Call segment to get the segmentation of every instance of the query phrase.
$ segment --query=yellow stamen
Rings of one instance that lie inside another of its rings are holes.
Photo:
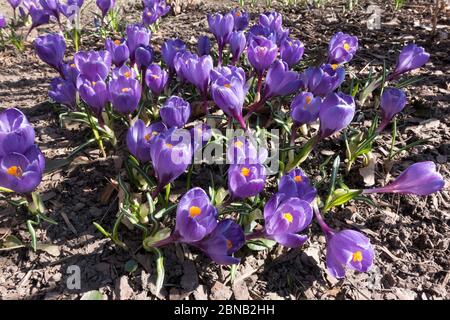
[[[152,76],[152,78],[156,79],[160,79],[160,76],[155,74],[150,75]]]
[[[70,64],[71,69],[72,68],[75,68],[76,67],[75,63],[74,63]]]
[[[357,251],[353,253],[353,262],[361,262],[363,258],[362,253],[361,251]]]
[[[224,87],[229,89],[230,87],[231,89],[231,84],[227,83],[223,85],[225,86]]]
[[[173,145],[169,143],[166,143],[166,147],[170,149],[173,148]]]
[[[154,131],[152,133],[153,137],[154,136],[158,135],[158,132]]]
[[[201,209],[199,207],[195,206],[191,206],[189,210],[189,215],[192,219],[193,218],[201,214]]]
[[[124,75],[126,78],[130,78],[131,76],[131,72],[127,71],[124,73]]]
[[[346,51],[349,51],[350,49],[350,45],[348,43],[344,43],[344,45],[343,46]]]
[[[6,172],[10,175],[17,177],[21,177],[22,175],[22,169],[20,167],[16,166],[12,166],[8,168],[7,168]]]
[[[338,64],[332,64],[331,66],[333,70],[336,70],[338,66]]]
[[[95,86],[97,84],[95,83],[97,82],[93,81],[91,82],[92,86]]]
[[[240,149],[245,144],[241,141],[239,140],[235,142],[234,145],[235,147]]]
[[[116,46],[120,45],[121,43],[121,41],[119,40],[115,40],[114,43]]]
[[[123,88],[120,90],[124,93],[126,93],[130,91],[132,89],[130,88]]]
[[[302,181],[302,177],[300,175],[296,175],[294,178],[295,182],[299,183],[300,182]]]
[[[289,223],[292,223],[293,219],[293,218],[292,214],[288,212],[289,213],[284,213],[283,216]]]
[[[227,247],[227,249],[230,249],[234,246],[233,245],[232,241],[227,239],[226,241]]]
[[[146,134],[144,137],[145,140],[148,141],[151,139],[151,135],[150,134]]]
[[[250,174],[250,169],[246,167],[243,167],[241,170],[241,174],[246,177]]]
[[[311,96],[306,96],[305,100],[306,102],[306,104],[310,104],[312,100]]]

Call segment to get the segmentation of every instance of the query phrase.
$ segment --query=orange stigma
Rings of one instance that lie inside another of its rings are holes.
[[[127,92],[131,91],[131,88],[125,87],[127,88],[123,88],[120,90],[124,93],[128,93]]]
[[[310,104],[312,100],[311,96],[306,96],[305,100],[306,102],[306,104]]]
[[[333,70],[336,70],[338,66],[338,64],[332,64],[331,66]]]
[[[126,78],[130,78],[131,76],[131,72],[127,71],[124,73],[124,75]]]
[[[300,175],[296,175],[294,178],[295,182],[299,183],[300,182],[302,181],[302,177]]]
[[[21,168],[17,166],[9,166],[11,167],[7,168],[6,172],[10,175],[17,177],[22,177],[22,175],[23,173]]]
[[[193,218],[201,214],[201,209],[199,207],[195,206],[191,206],[189,209],[189,215],[192,219]]]
[[[149,133],[145,135],[144,138],[147,142],[148,141],[151,139],[151,133],[150,135]]]
[[[224,87],[229,89],[230,87],[231,89],[231,84],[227,83],[223,85]]]
[[[169,143],[166,143],[166,147],[170,149],[173,148],[173,145]]]
[[[227,249],[230,249],[234,246],[233,245],[232,241],[227,239],[226,241],[227,247]]]
[[[353,253],[353,262],[361,262],[363,258],[362,253],[361,251],[357,251]]]
[[[240,17],[241,16],[241,12],[239,11],[237,11],[236,14],[237,17]]]
[[[241,170],[241,174],[246,177],[250,174],[250,169],[246,167],[243,167]]]

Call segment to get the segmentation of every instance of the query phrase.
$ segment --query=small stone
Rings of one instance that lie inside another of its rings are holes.
[[[195,290],[193,293],[195,300],[207,300],[208,298],[206,287],[202,285],[199,285]]]
[[[238,281],[233,283],[232,288],[234,295],[235,299],[238,300],[249,300],[250,297],[248,289],[246,283],[243,281]]]
[[[219,282],[217,282],[212,286],[211,291],[210,299],[213,300],[227,300],[231,297],[232,293],[231,289],[223,284]]]
[[[130,287],[127,276],[122,276],[116,281],[115,292],[116,298],[119,300],[129,300],[133,295],[133,289]]]

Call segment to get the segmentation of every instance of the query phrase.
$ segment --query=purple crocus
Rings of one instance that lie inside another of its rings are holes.
[[[210,31],[214,35],[216,40],[218,44],[218,49],[219,53],[218,62],[221,66],[223,49],[228,42],[234,26],[234,18],[232,14],[228,13],[224,15],[218,13],[214,15],[208,14],[207,18]]]
[[[66,45],[64,37],[59,34],[51,34],[43,35],[36,38],[33,45],[36,53],[42,61],[46,63],[56,70],[61,73],[61,70],[66,49]]]
[[[304,45],[298,40],[293,40],[289,38],[283,41],[280,46],[280,57],[290,68],[298,63],[301,59],[303,55],[304,51]]]
[[[302,81],[299,74],[294,71],[289,71],[288,65],[284,62],[280,60],[276,60],[270,67],[267,74],[265,82],[263,101],[276,96],[284,96],[289,95],[295,93],[299,89],[302,84]]]
[[[135,62],[138,68],[144,72],[145,72],[148,66],[152,63],[154,56],[154,52],[151,46],[139,46],[135,51]]]
[[[22,0],[8,0],[8,2],[10,5],[14,10],[21,4]]]
[[[38,8],[34,6],[30,6],[29,13],[31,17],[32,23],[29,30],[28,29],[28,34],[34,29],[42,25],[47,24],[48,24],[50,20],[50,16],[47,11],[41,8]]]
[[[246,29],[248,27],[249,23],[249,16],[247,12],[237,9],[233,9],[231,12],[232,16],[233,14],[234,22],[233,31],[242,31]]]
[[[184,126],[187,122],[191,114],[191,107],[189,103],[181,98],[177,96],[171,96],[167,100],[163,106],[160,110],[160,115],[163,122],[170,128],[175,127],[179,128]]]
[[[129,129],[127,133],[126,141],[128,149],[139,161],[143,162],[147,162],[151,159],[150,154],[150,147],[155,138],[158,134],[167,130],[166,126],[161,122],[155,122],[148,126],[145,125],[144,121],[138,119]]]
[[[84,3],[84,0],[66,0],[66,2],[65,3],[60,0],[59,7],[60,12],[65,16],[65,17],[70,19],[73,15],[77,14]]]
[[[373,263],[374,255],[374,249],[368,238],[359,232],[351,230],[345,230],[338,232],[330,231],[327,235],[327,247],[326,262],[328,271],[336,278],[345,278],[345,267],[361,272],[365,272],[369,270]]]
[[[307,239],[307,235],[298,235],[297,233],[305,229],[312,222],[312,209],[309,203],[303,200],[294,197],[286,198],[286,195],[278,193],[268,200],[264,208],[264,215],[265,225],[263,233],[264,238],[268,238],[276,241],[284,246],[293,248],[301,246]]]
[[[119,68],[116,68],[112,70],[112,80],[117,79],[120,77],[124,77],[128,79],[130,79],[128,78],[136,79],[137,75],[137,73],[134,68],[131,68],[126,65],[124,65]]]
[[[411,194],[424,196],[441,190],[444,186],[445,182],[441,174],[437,172],[435,163],[428,161],[416,163],[410,166],[397,177],[394,181],[383,187],[363,190],[363,193],[367,194],[372,193],[394,193]]]
[[[162,46],[161,50],[162,58],[164,62],[169,68],[172,72],[175,71],[174,60],[175,56],[178,52],[182,52],[186,51],[186,46],[184,42],[182,40],[178,39],[167,39]]]
[[[128,48],[130,53],[131,65],[134,65],[135,61],[135,52],[138,47],[143,46],[148,46],[150,41],[151,35],[150,30],[145,27],[138,24],[131,24],[126,27],[127,41]]]
[[[217,224],[218,211],[212,204],[206,192],[202,188],[195,187],[186,192],[181,199],[177,207],[176,220],[176,225],[174,233],[180,236],[179,241],[187,243],[190,243],[199,241],[209,234],[216,228]]]
[[[103,18],[107,15],[110,10],[112,10],[115,4],[115,0],[96,0],[96,4],[97,6],[100,10]]]
[[[256,163],[251,164],[250,161],[246,161],[242,164],[234,164],[230,165],[228,172],[228,187],[230,194],[233,199],[244,199],[258,194],[264,189],[266,177],[266,169],[262,164]]]
[[[211,71],[211,95],[214,101],[228,116],[233,118],[239,122],[244,130],[246,126],[242,116],[242,109],[248,88],[246,83],[244,70],[239,67],[229,66],[227,67],[219,67]]]
[[[80,75],[77,80],[77,88],[79,92],[80,97],[91,109],[96,116],[101,120],[101,114],[106,105],[109,100],[109,97],[107,85],[99,75],[92,81],[85,75]]]
[[[165,15],[169,12],[171,6],[167,6],[164,0],[162,1],[156,1],[152,4],[150,4],[144,8],[143,14],[142,16],[142,20],[145,25],[151,25],[155,23],[159,18]]]
[[[212,132],[211,127],[206,124],[201,123],[201,124],[196,125],[190,129],[190,132],[192,140],[192,145],[194,156],[194,158],[197,154],[197,151],[201,149],[202,147],[208,143],[212,136]]]
[[[210,39],[206,36],[201,36],[198,38],[197,45],[197,52],[199,56],[209,55],[211,50],[211,44]]]
[[[334,65],[326,64],[319,67],[311,67],[306,70],[303,75],[303,79],[305,88],[316,96],[324,97],[338,88],[342,83],[345,79],[345,69],[335,64]]]
[[[354,56],[358,48],[358,38],[341,32],[337,32],[331,39],[329,43],[328,52],[328,64],[342,64],[350,61]]]
[[[50,84],[51,88],[49,92],[49,95],[52,100],[56,102],[64,105],[73,110],[77,109],[76,108],[76,96],[77,90],[74,83],[70,80],[65,80],[61,78],[54,78]]]
[[[299,126],[313,122],[319,117],[319,113],[322,102],[322,99],[319,97],[314,97],[312,93],[308,92],[302,92],[296,96],[292,102],[290,108],[291,117],[296,125]]]
[[[79,71],[75,64],[73,60],[72,60],[65,63],[63,64],[62,68],[62,72],[64,76],[63,79],[71,81],[75,86],[79,73]]]
[[[263,29],[259,31],[259,32],[267,37],[271,40],[279,46],[284,40],[288,38],[289,34],[289,29],[283,28],[282,23],[282,14],[275,12],[269,12],[259,15],[259,27]]]
[[[230,36],[229,42],[230,48],[230,50],[232,54],[232,65],[236,65],[236,64],[244,50],[245,50],[247,42],[245,35],[243,31],[234,31]]]
[[[133,112],[137,107],[139,103],[141,96],[141,85],[139,81],[135,79],[131,78],[121,77],[116,78],[118,79],[114,79],[109,82],[109,92],[110,100],[112,104],[114,109],[118,112],[125,114]]]
[[[35,131],[28,121],[26,117],[19,109],[14,108],[10,108],[0,113],[0,156],[13,152],[22,154],[31,146],[34,144],[35,135]]]
[[[210,77],[210,73],[213,68],[213,61],[211,56],[207,55],[199,57],[197,55],[193,55],[185,60],[184,59],[183,73],[183,77],[189,82],[196,86],[202,96],[204,100],[206,99]]]
[[[268,156],[268,152],[266,148],[262,147],[257,148],[255,144],[244,136],[238,136],[228,142],[226,154],[227,164],[236,164],[253,163],[251,164],[264,163]]]
[[[278,52],[278,48],[276,44],[269,40],[261,36],[254,36],[250,41],[248,47],[248,58],[250,63],[255,69],[260,77],[266,69],[267,70],[270,66],[275,60],[277,56]]]
[[[115,66],[120,67],[129,59],[129,55],[130,55],[128,47],[125,40],[114,40],[114,41],[108,38],[106,41],[105,46],[106,50],[110,52],[112,62]]]
[[[184,172],[192,161],[192,153],[191,138],[189,132],[181,129],[172,128],[157,135],[151,145],[150,154],[154,170],[155,170],[158,181],[158,187],[153,193],[153,197],[167,184],[174,180]]]
[[[240,262],[239,258],[232,257],[231,255],[240,249],[245,243],[245,236],[241,226],[240,226],[231,219],[226,219],[219,222],[213,232],[205,239],[194,245],[198,247],[216,263],[224,265],[236,264]]]
[[[7,25],[7,21],[4,15],[0,13],[0,29],[5,28]]]
[[[403,110],[406,105],[407,100],[405,94],[402,90],[395,88],[385,88],[381,97],[380,106],[382,119],[379,127],[376,131],[380,132],[386,127],[395,115]]]
[[[24,154],[15,152],[5,154],[0,157],[0,186],[14,191],[18,193],[30,193],[38,186],[42,179],[43,167],[45,167],[44,161],[44,157],[36,146],[31,146]]]
[[[323,101],[321,105],[319,113],[320,125],[319,133],[321,138],[327,137],[341,130],[349,125],[353,118],[355,113],[355,103],[353,97],[340,92],[338,93],[332,93],[327,96]]]
[[[168,80],[168,73],[159,66],[160,65],[155,64],[151,64],[147,69],[146,73],[145,74],[145,81],[148,87],[151,91],[153,95],[157,96],[161,94],[163,92]]]
[[[47,12],[50,15],[56,18],[57,22],[60,23],[60,5],[59,0],[39,0],[39,2],[43,10]]]
[[[416,45],[417,44],[409,44],[403,48],[397,60],[397,63],[394,71],[390,78],[396,77],[402,74],[421,67],[428,62],[430,57],[429,53],[425,52],[424,48]]]
[[[293,169],[288,173],[283,176],[280,181],[278,187],[278,193],[283,194],[288,198],[291,197],[295,197],[310,203],[314,200],[317,194],[317,190],[311,184],[309,178],[305,175],[301,169]]]
[[[99,77],[103,80],[105,80],[109,73],[111,66],[112,57],[109,51],[104,50],[100,51],[81,51],[77,52],[74,56],[74,62],[81,75],[83,75],[91,81],[96,81]]]

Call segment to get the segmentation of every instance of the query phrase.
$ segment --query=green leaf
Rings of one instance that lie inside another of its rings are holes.
[[[162,288],[164,283],[165,273],[164,262],[164,258],[161,251],[157,248],[152,248],[152,250],[156,255],[156,267],[157,273],[156,288],[156,292],[159,293]]]
[[[20,239],[13,235],[8,235],[1,243],[0,251],[4,251],[16,249],[25,247],[25,246]]]
[[[93,222],[94,226],[98,229],[96,230],[100,231],[105,237],[110,238],[111,238],[111,234],[106,231],[101,225],[95,222]]]
[[[215,192],[214,203],[215,206],[219,206],[221,205],[228,194],[228,193],[229,192],[222,187]]]
[[[103,294],[99,291],[97,290],[93,290],[85,293],[83,295],[80,299],[81,300],[105,300],[105,298]]]
[[[0,186],[0,192],[11,193],[15,192],[14,191],[10,189],[6,188]]]
[[[254,240],[248,241],[246,244],[249,249],[255,251],[260,251],[270,249],[276,244],[276,241],[271,240],[267,239],[256,239]]]
[[[34,251],[36,251],[37,246],[37,242],[36,233],[34,228],[33,225],[35,222],[31,220],[27,220],[26,224],[27,226],[27,228],[31,237],[31,246]]]
[[[285,172],[288,172],[298,166],[307,159],[308,156],[313,149],[315,144],[318,140],[318,136],[315,136],[310,139],[294,158],[293,160],[286,165]]]
[[[337,189],[333,194],[332,199],[325,207],[323,211],[325,212],[329,210],[331,208],[344,204],[357,196],[361,195],[362,191],[363,190],[355,190]]]
[[[155,233],[155,235],[146,237],[143,241],[143,246],[145,250],[150,250],[153,248],[153,244],[160,241],[165,239],[169,237],[171,233],[171,229],[169,228],[163,228]]]

